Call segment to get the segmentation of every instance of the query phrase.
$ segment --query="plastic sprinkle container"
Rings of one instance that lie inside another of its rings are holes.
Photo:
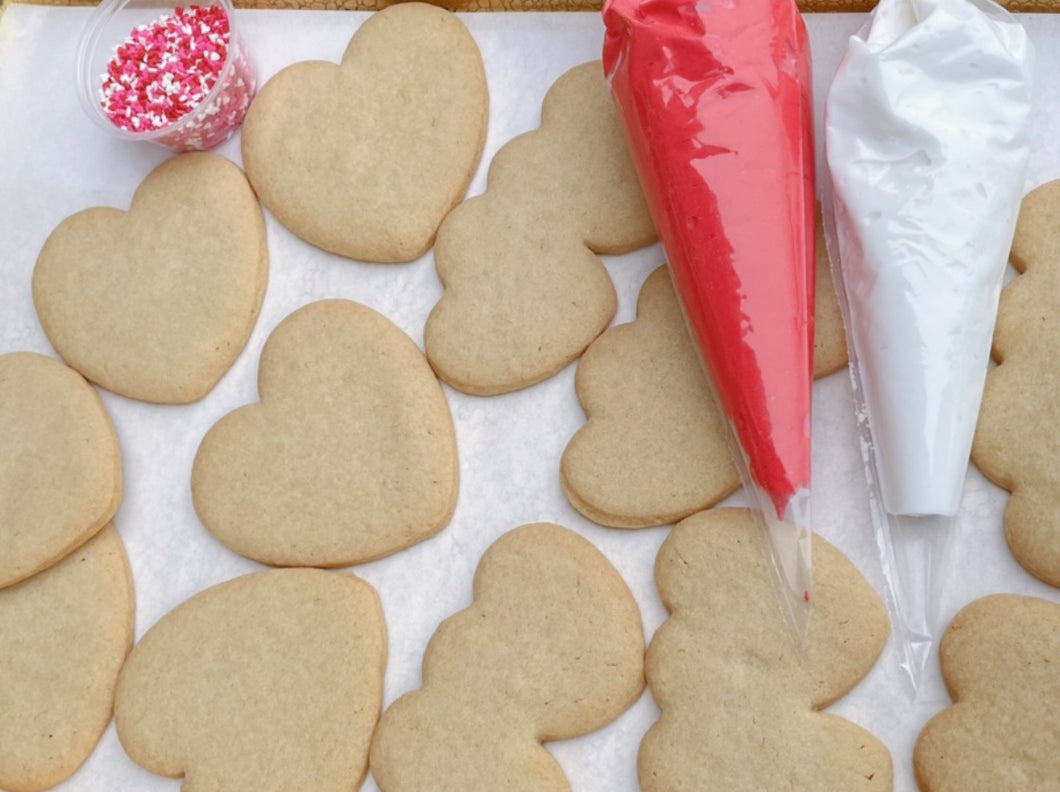
[[[178,7],[153,0],[107,0],[96,9],[89,21],[81,41],[77,59],[79,97],[86,112],[99,126],[124,139],[153,142],[178,151],[211,149],[229,138],[242,122],[256,88],[255,70],[235,27],[230,0],[206,0]]]

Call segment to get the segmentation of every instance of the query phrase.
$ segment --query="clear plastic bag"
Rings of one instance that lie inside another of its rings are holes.
[[[781,607],[798,644],[804,637],[811,609],[810,446],[813,355],[815,192],[809,42],[794,0],[716,0],[609,0],[602,11],[606,27],[603,59],[637,170],[692,334],[723,414],[728,417],[745,487],[753,497]]]
[[[824,185],[825,233],[847,336],[852,380],[873,525],[903,669],[913,696],[917,695],[925,665],[940,630],[938,606],[952,560],[952,540],[986,372],[1001,283],[1023,189],[1027,159],[1033,53],[1028,38],[1014,18],[988,0],[881,0],[866,26],[852,38],[829,91],[824,132],[829,176]]]

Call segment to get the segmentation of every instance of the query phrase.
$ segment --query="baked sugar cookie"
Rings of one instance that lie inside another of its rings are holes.
[[[746,509],[720,509],[693,515],[676,526],[659,551],[655,567],[656,583],[670,617],[655,634],[646,656],[646,677],[661,714],[645,735],[638,754],[638,776],[642,792],[693,790],[700,792],[758,792],[781,789],[844,792],[892,789],[892,765],[887,748],[863,728],[835,716],[816,712],[848,692],[870,670],[888,638],[888,621],[882,604],[852,564],[829,543],[814,537],[815,604],[804,654],[795,649],[774,598],[755,527]]]
[[[296,62],[268,80],[252,102],[242,128],[242,153],[247,173],[262,201],[284,226],[311,244],[350,258],[374,262],[407,262],[426,253],[444,216],[463,197],[481,155],[487,128],[488,93],[482,61],[476,43],[456,16],[440,8],[416,2],[394,5],[370,17],[352,38],[339,64],[323,61]]]
[[[441,387],[419,349],[398,327],[370,308],[345,300],[328,300],[309,304],[284,319],[271,334],[262,352],[258,380],[261,403],[242,407],[222,418],[204,437],[193,464],[191,487],[194,506],[204,526],[229,548],[260,562],[282,566],[346,566],[387,555],[433,535],[447,524],[456,504],[458,471],[453,423]]]
[[[1000,364],[987,377],[972,453],[972,461],[991,481],[1012,493],[1004,512],[1005,538],[1017,561],[1032,574],[1055,586],[1060,586],[1060,455],[1060,368],[1055,349],[1060,341],[1060,316],[1055,309],[1055,296],[1060,290],[1060,180],[1045,184],[1027,195],[1022,202],[1010,259],[1020,274],[1001,294],[992,352]]]
[[[831,273],[831,269],[824,234],[824,226],[821,207],[818,203],[816,217],[816,245],[814,345],[814,377],[824,377],[847,367],[848,353],[841,311]]]
[[[569,70],[551,87],[544,101],[540,128],[511,140],[497,153],[489,169],[487,192],[462,204],[447,217],[440,230],[434,253],[436,268],[446,292],[427,320],[424,337],[427,356],[442,378],[457,389],[479,396],[516,390],[552,376],[577,357],[611,320],[616,309],[616,296],[609,275],[596,254],[623,253],[648,244],[656,237],[599,61]]]
[[[423,661],[423,687],[398,699],[382,716],[371,750],[371,771],[382,792],[565,792],[570,789],[561,768],[540,743],[569,738],[601,728],[628,708],[643,690],[643,633],[637,605],[625,583],[604,556],[585,539],[559,526],[544,523],[520,527],[502,536],[485,553],[475,574],[473,605],[442,622],[429,643]]]
[[[958,613],[940,643],[939,656],[943,677],[955,704],[934,717],[921,732],[913,755],[919,788],[924,792],[1024,792],[1028,790],[1055,790],[1060,782],[1060,719],[1055,708],[1060,684],[1060,605],[1037,598],[996,594],[973,602]]]
[[[114,428],[95,390],[75,371],[40,354],[19,352],[0,355],[0,556],[0,589],[18,582],[54,564],[100,531],[116,512],[122,495],[121,457]]]
[[[263,298],[267,279],[267,256],[264,221],[258,202],[241,170],[229,160],[214,154],[190,153],[171,158],[152,171],[136,190],[128,213],[114,208],[93,207],[68,217],[53,230],[38,256],[32,282],[34,304],[45,333],[60,356],[89,380],[119,394],[153,403],[190,403],[206,395],[234,362],[250,335]]]
[[[352,575],[299,569],[270,571],[237,578],[200,593],[163,617],[137,644],[122,671],[117,688],[115,720],[120,741],[133,760],[153,773],[183,779],[186,792],[346,792],[357,788],[366,773],[369,741],[380,710],[386,651],[385,625],[375,589]]]
[[[726,426],[709,390],[695,347],[688,333],[679,301],[665,266],[648,276],[639,295],[636,321],[610,328],[589,347],[578,364],[574,385],[588,421],[570,440],[561,459],[561,484],[570,503],[586,517],[607,527],[634,528],[669,524],[717,503],[740,486],[740,477],[732,461]],[[846,364],[846,351],[838,305],[821,244],[817,270],[817,313],[815,367],[817,377],[831,373]]]
[[[70,776],[87,759],[110,720],[118,674],[133,642],[134,592],[124,549],[116,531],[109,525],[55,566],[13,586],[0,590],[0,788],[12,792],[34,792],[52,787]]]

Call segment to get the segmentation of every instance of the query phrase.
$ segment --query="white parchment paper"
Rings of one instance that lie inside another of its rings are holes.
[[[470,603],[472,573],[483,551],[500,534],[523,523],[545,520],[563,524],[592,540],[620,570],[640,604],[647,638],[666,619],[652,580],[653,561],[667,528],[620,532],[595,526],[573,511],[560,492],[558,469],[561,452],[584,418],[574,395],[572,365],[550,380],[517,393],[491,398],[473,398],[446,388],[459,442],[461,482],[458,506],[451,523],[439,536],[384,560],[355,568],[380,592],[389,628],[389,656],[384,705],[419,684],[423,648],[440,620]],[[126,495],[115,521],[130,556],[137,594],[137,637],[178,604],[210,585],[262,568],[224,548],[201,527],[191,505],[188,476],[198,443],[209,426],[234,407],[255,400],[258,355],[269,332],[291,311],[318,298],[343,297],[366,303],[388,316],[422,346],[423,320],[442,292],[429,255],[409,265],[363,265],[324,253],[298,240],[267,215],[271,278],[260,318],[245,351],[211,394],[190,407],[153,406],[102,393],[121,438]],[[0,20],[0,352],[31,350],[54,355],[34,314],[29,289],[37,251],[52,228],[68,214],[95,204],[127,208],[136,184],[169,154],[162,149],[112,140],[83,116],[74,89],[74,52],[89,10],[13,5]],[[490,87],[490,124],[486,150],[469,192],[483,192],[487,165],[503,142],[538,125],[541,100],[552,82],[570,67],[599,57],[602,26],[596,14],[463,14],[463,18],[482,50]],[[880,591],[880,575],[870,532],[848,381],[844,372],[816,384],[814,426],[814,528],[846,552]],[[1000,524],[1006,496],[972,469],[968,475],[955,554],[941,611],[947,622],[962,605],[991,592],[1028,593],[1060,602],[1060,592],[1036,581],[1016,564],[1004,545]],[[925,701],[915,706],[902,699],[895,653],[890,645],[871,675],[832,710],[872,730],[893,752],[897,792],[914,792],[911,749],[922,723],[948,702],[935,661],[929,665]],[[263,80],[291,62],[306,59],[339,59],[351,35],[367,16],[357,12],[238,11],[236,17]],[[631,792],[636,789],[635,758],[641,736],[658,714],[648,693],[611,726],[584,738],[549,745],[577,792]],[[1029,188],[1060,176],[1060,98],[1052,76],[1060,73],[1060,15],[1022,17],[1037,47],[1039,84]],[[151,775],[127,759],[111,726],[83,767],[58,789],[73,792],[122,789],[177,792],[180,782]],[[859,15],[809,15],[818,108],[848,37],[866,18]],[[646,275],[663,261],[659,247],[605,260],[619,293],[618,323],[633,320],[637,292]],[[240,163],[238,137],[218,151]],[[377,790],[370,777],[363,789]]]

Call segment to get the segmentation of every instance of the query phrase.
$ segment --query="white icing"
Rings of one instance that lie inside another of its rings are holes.
[[[1023,29],[1010,15],[986,0],[881,0],[866,36],[853,36],[830,89],[826,109],[826,153],[833,184],[836,226],[854,359],[872,435],[874,460],[885,509],[892,514],[955,514],[958,508],[985,379],[999,293],[1023,189],[1027,162],[1033,52]]]

